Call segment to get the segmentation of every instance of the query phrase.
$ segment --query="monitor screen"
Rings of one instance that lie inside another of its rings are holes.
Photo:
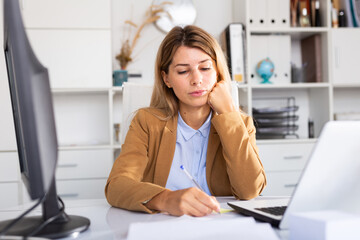
[[[86,218],[79,216],[67,215],[64,210],[64,204],[56,193],[55,175],[58,153],[58,147],[51,91],[48,71],[38,60],[31,47],[23,24],[18,0],[3,0],[4,28],[4,48],[13,114],[21,176],[32,200],[39,199],[38,204],[42,203],[42,216],[28,217],[21,217],[17,219],[0,222],[0,238],[4,235],[37,236],[47,237],[52,239],[69,236],[86,230],[91,222]]]
[[[18,152],[23,182],[27,188],[31,199],[36,199],[42,197],[46,193],[50,186],[55,171],[57,159],[57,142],[53,109],[52,106],[52,100],[47,69],[40,64],[33,52],[27,39],[21,19],[13,18],[13,14],[10,15],[11,11],[4,12],[4,50],[8,72],[9,83],[16,134]]]

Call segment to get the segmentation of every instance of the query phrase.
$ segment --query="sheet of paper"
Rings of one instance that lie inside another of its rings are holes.
[[[178,218],[170,220],[153,222],[136,223],[130,224],[127,240],[141,240],[145,239],[150,240],[166,240],[171,239],[175,240],[180,239],[195,240],[215,240],[222,239],[233,240],[237,239],[258,240],[279,240],[276,234],[269,224],[263,223],[256,223],[253,218],[248,217],[230,218],[223,219],[219,218],[196,218],[187,216],[183,216]]]

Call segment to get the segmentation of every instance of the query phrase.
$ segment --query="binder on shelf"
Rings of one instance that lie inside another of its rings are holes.
[[[249,26],[252,28],[259,28],[266,27],[268,26],[267,17],[267,8],[268,0],[253,0],[249,1],[250,6],[249,21]]]
[[[273,81],[277,84],[287,84],[291,83],[291,39],[290,35],[281,35],[277,36],[273,35],[269,35],[269,56],[274,56],[275,72]]]
[[[272,1],[267,1],[267,10],[266,21],[268,25],[266,26],[270,27],[277,28],[282,28],[289,27],[290,25],[290,1],[276,0],[270,0]]]
[[[250,7],[249,22],[249,26],[254,28],[275,27],[273,28],[286,27],[290,27],[290,1],[276,0],[270,0],[272,1],[264,0],[249,0]]]
[[[271,1],[267,1],[267,12],[266,10],[267,15],[265,17],[266,22],[268,27],[274,28],[279,27],[280,20],[279,16],[280,14],[279,7],[280,7],[278,3],[279,0],[273,0]],[[289,11],[288,8],[287,11]],[[287,0],[286,2],[288,2]]]
[[[260,60],[264,59],[269,56],[268,55],[268,46],[267,36],[250,35],[250,43],[252,47],[251,52],[250,50],[249,66],[250,78],[252,83],[254,84],[258,84],[262,81],[261,77],[257,75],[256,70],[256,66]]]
[[[322,82],[322,59],[321,42],[321,38],[320,34],[317,34],[310,36],[301,40],[301,47],[302,61],[304,68],[306,82]]]
[[[243,24],[239,23],[233,23],[228,25],[228,26],[224,31],[222,35],[222,41],[221,41],[223,49],[226,54],[228,60],[228,64],[232,80],[241,83],[245,83],[245,43],[244,39],[245,37]]]
[[[276,14],[277,18],[277,25],[282,28],[286,27],[290,27],[290,1],[277,0],[277,8],[278,10]]]

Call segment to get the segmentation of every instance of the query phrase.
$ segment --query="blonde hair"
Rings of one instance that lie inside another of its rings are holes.
[[[173,89],[166,86],[162,78],[162,70],[167,74],[171,63],[176,51],[180,46],[184,46],[193,48],[197,48],[203,51],[212,58],[216,65],[218,79],[217,81],[223,80],[229,84],[231,79],[225,57],[216,39],[204,30],[198,27],[192,25],[188,25],[183,28],[178,26],[173,28],[165,37],[160,46],[157,54],[155,66],[155,78],[153,91],[150,104],[150,108],[154,108],[162,110],[165,114],[167,120],[177,114],[179,109],[178,99],[173,91]]]

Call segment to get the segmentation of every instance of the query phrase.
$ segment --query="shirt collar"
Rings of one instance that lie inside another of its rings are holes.
[[[205,122],[203,124],[198,130],[195,130],[186,124],[182,118],[179,112],[178,113],[178,126],[181,133],[186,141],[187,141],[193,137],[197,132],[200,132],[201,136],[205,138],[208,136],[210,128],[212,113],[212,111],[211,111]]]

